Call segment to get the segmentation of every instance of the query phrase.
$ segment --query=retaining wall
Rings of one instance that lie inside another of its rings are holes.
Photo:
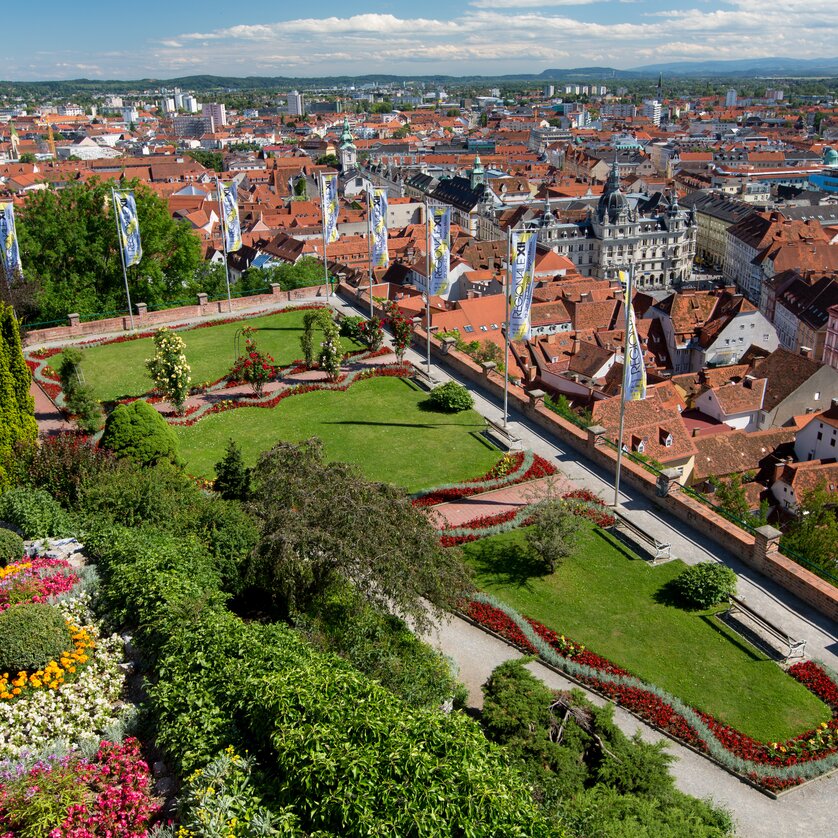
[[[180,323],[191,320],[221,316],[230,313],[252,308],[279,308],[288,303],[322,296],[324,303],[327,298],[327,287],[323,285],[283,291],[274,283],[270,292],[232,299],[232,307],[226,299],[209,302],[206,294],[198,294],[196,304],[148,312],[146,304],[141,302],[135,305],[134,328],[141,331],[168,324]],[[131,322],[128,315],[82,322],[77,314],[68,314],[68,325],[27,331],[22,338],[25,347],[89,336],[97,336],[111,333],[130,332]]]

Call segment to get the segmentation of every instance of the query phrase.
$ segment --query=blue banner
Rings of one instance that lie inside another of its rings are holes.
[[[2,259],[6,280],[9,285],[15,276],[22,273],[22,267],[16,233],[13,203],[0,203],[0,246],[2,250]]]
[[[537,238],[537,231],[512,231],[510,250],[509,320],[508,327],[509,341],[525,340],[531,338],[531,309],[535,278],[534,274]]]
[[[382,189],[374,189],[372,194],[370,210],[371,214],[372,248],[372,267],[385,268],[389,266],[387,218],[388,202],[386,190]]]
[[[138,264],[142,257],[142,249],[135,197],[132,191],[128,190],[121,191],[114,190],[115,209],[117,214],[120,242],[122,249],[126,267]]]
[[[324,234],[326,244],[338,241],[339,236],[337,228],[339,207],[338,198],[338,177],[337,173],[321,175],[321,197]]]
[[[234,180],[228,185],[223,183],[219,184],[221,195],[221,211],[223,215],[224,230],[226,251],[230,253],[241,249],[242,245],[241,231],[238,207],[237,184]]]
[[[430,243],[431,253],[429,287],[430,296],[447,293],[449,286],[450,256],[450,223],[451,211],[450,207],[434,207],[429,210],[428,217],[430,229]]]
[[[624,271],[620,273],[620,279],[625,288],[625,295],[624,302],[627,334],[624,379],[624,400],[629,401],[645,399],[647,382],[643,351],[637,330],[633,303],[629,296],[629,290]]]

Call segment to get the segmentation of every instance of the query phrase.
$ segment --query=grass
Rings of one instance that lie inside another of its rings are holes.
[[[442,483],[458,481],[483,474],[499,459],[500,452],[476,435],[486,426],[484,420],[473,410],[452,414],[443,414],[422,408],[428,394],[402,379],[386,377],[357,382],[344,392],[313,392],[283,400],[274,408],[242,408],[209,416],[192,426],[175,428],[187,470],[197,476],[212,476],[229,438],[234,438],[240,445],[246,462],[252,466],[260,453],[280,440],[299,441],[314,436],[322,438],[327,459],[356,463],[368,479],[390,482],[412,491]]]
[[[178,332],[185,341],[187,359],[191,367],[191,377],[193,384],[217,380],[228,372],[235,358],[235,335],[243,326],[251,326],[259,330],[256,336],[259,348],[271,354],[279,364],[286,364],[303,356],[299,339],[303,332],[303,320],[307,311],[292,311],[261,316],[215,326]],[[109,401],[124,397],[142,395],[150,390],[152,385],[145,367],[145,360],[154,354],[153,338],[144,338],[136,340],[91,347],[83,351],[82,368],[86,381],[93,386],[95,399]],[[346,338],[342,338],[345,349],[357,349],[361,346]],[[245,344],[241,338],[240,349]]]
[[[680,560],[653,567],[635,556],[608,534],[589,526],[575,556],[563,563],[554,574],[545,576],[528,554],[522,529],[467,544],[463,548],[469,564],[474,568],[478,587],[497,596],[523,614],[583,644],[641,678],[664,689],[756,739],[767,742],[783,740],[811,729],[832,717],[828,707],[763,654],[713,617],[711,611],[686,611],[676,605],[667,594],[667,584],[686,567]]]

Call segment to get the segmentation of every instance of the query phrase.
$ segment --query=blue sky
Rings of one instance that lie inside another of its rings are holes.
[[[425,2],[353,0],[290,4],[254,0],[244,3],[147,0],[135,6],[92,0],[74,4],[47,0],[32,7],[20,2],[4,8],[0,78],[15,80],[75,78],[161,78],[202,73],[303,76],[379,72],[409,75],[437,73],[485,75],[540,71],[547,68],[604,65],[624,68],[663,61],[743,58],[764,56],[823,57],[838,54],[838,4],[833,0],[787,0],[773,4],[764,0],[465,0],[459,3],[429,0]]]

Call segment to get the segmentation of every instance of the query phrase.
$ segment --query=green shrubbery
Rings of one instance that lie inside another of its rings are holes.
[[[484,687],[483,722],[488,738],[506,745],[534,787],[535,797],[559,826],[578,838],[635,838],[721,838],[733,831],[729,814],[677,791],[667,767],[673,758],[665,752],[663,743],[648,744],[637,735],[629,740],[613,723],[613,706],[595,707],[578,689],[568,693],[554,693],[524,668],[525,660],[515,660],[497,667]],[[563,700],[551,710],[558,698]]]
[[[736,593],[736,575],[733,570],[722,564],[713,562],[701,562],[686,569],[670,583],[672,591],[687,605],[704,609],[717,605]]]
[[[72,639],[63,616],[56,607],[41,603],[16,604],[0,613],[0,671],[14,675],[21,671],[28,671],[40,669],[52,660],[58,660],[62,652],[71,647]]]
[[[156,724],[157,742],[183,773],[205,766],[225,747],[258,749],[265,770],[283,778],[280,798],[268,783],[258,788],[261,799],[275,812],[294,811],[304,830],[352,836],[382,833],[397,835],[459,834],[537,838],[554,834],[533,806],[529,789],[499,750],[488,744],[476,724],[462,714],[413,709],[335,655],[319,653],[286,626],[242,622],[223,607],[214,568],[198,544],[164,534],[117,527],[88,539],[88,549],[100,568],[107,603],[116,615],[136,627],[135,637],[154,666],[155,682],[149,691],[149,709]]]
[[[70,535],[72,528],[70,517],[55,499],[45,490],[21,487],[9,490],[0,496],[0,519],[20,530],[26,539],[33,539],[52,536],[57,537]]]
[[[101,447],[112,452],[118,457],[128,457],[142,465],[152,465],[165,460],[178,465],[178,446],[176,434],[159,413],[145,401],[139,400],[126,405],[120,403],[108,417],[100,443]]]
[[[0,567],[5,567],[8,563],[16,561],[22,558],[24,550],[24,544],[22,539],[14,532],[5,528],[0,528]]]
[[[82,352],[78,348],[70,346],[63,350],[58,371],[66,406],[70,413],[76,416],[78,426],[89,433],[94,433],[99,429],[102,412],[99,402],[94,398],[92,386],[84,382],[80,369],[82,358]]]
[[[459,412],[472,408],[474,403],[473,397],[465,387],[452,380],[436,387],[430,392],[428,401],[434,409],[446,412]]]
[[[347,337],[356,341],[360,342],[359,326],[365,321],[365,317],[350,315],[341,319],[340,324],[340,336]]]

